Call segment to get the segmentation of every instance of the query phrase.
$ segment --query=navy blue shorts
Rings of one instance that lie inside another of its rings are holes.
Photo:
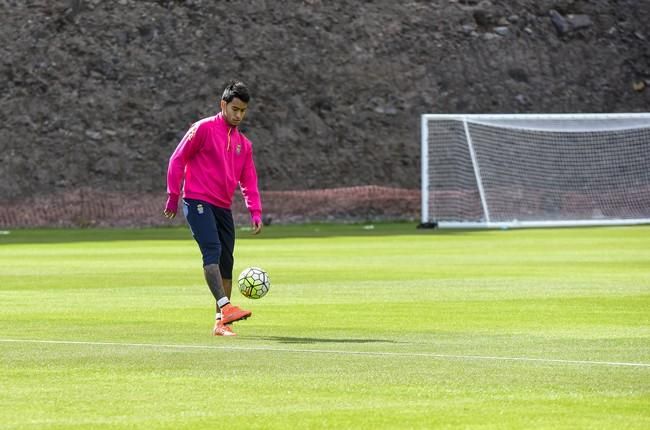
[[[189,199],[183,199],[183,211],[193,236],[202,253],[204,266],[211,264],[219,264],[222,278],[231,280],[233,271],[235,234],[234,222],[231,210],[214,206],[204,201]]]

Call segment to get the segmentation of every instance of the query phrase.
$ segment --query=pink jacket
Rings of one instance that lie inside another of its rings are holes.
[[[167,176],[167,189],[168,197],[166,209],[176,213],[178,206],[178,202],[182,184],[183,184],[183,198],[202,200],[221,208],[231,208],[233,198],[237,185],[239,185],[252,220],[260,220],[262,209],[260,196],[257,183],[257,174],[253,159],[252,144],[237,128],[229,125],[220,113],[214,116],[203,119],[192,125],[170,158]]]

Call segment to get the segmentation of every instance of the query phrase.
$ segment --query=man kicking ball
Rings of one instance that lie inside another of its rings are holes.
[[[220,113],[194,123],[174,151],[169,161],[167,176],[167,189],[168,197],[164,211],[165,217],[172,218],[176,215],[182,185],[183,195],[183,211],[193,236],[202,252],[204,275],[208,286],[216,301],[216,319],[213,331],[214,336],[234,336],[230,323],[251,317],[251,312],[232,305],[230,299],[232,288],[233,256],[235,241],[235,227],[231,209],[233,196],[238,184],[251,216],[252,230],[255,235],[262,231],[261,213],[262,209],[251,143],[237,128],[245,117],[250,97],[247,87],[241,81],[232,81],[226,87],[220,101]]]

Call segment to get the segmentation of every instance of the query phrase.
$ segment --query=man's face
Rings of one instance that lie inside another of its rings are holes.
[[[228,103],[224,100],[221,100],[221,107],[222,113],[227,122],[232,126],[238,126],[245,116],[247,108],[247,103],[243,102],[239,98],[235,97],[232,101]]]

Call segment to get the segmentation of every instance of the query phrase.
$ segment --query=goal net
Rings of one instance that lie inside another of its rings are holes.
[[[630,224],[650,223],[650,113],[632,114],[544,114],[498,115],[422,115],[422,133],[422,205],[421,220],[423,224],[441,227],[527,227]]]

